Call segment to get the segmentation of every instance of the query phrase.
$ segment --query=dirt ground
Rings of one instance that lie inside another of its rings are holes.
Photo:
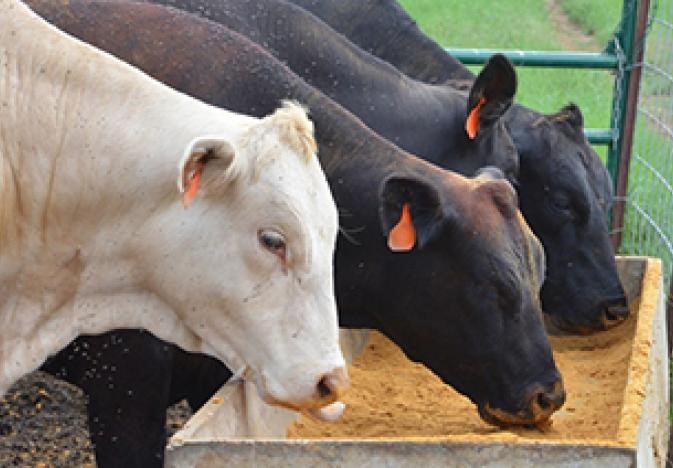
[[[589,336],[550,337],[557,365],[563,377],[567,395],[566,403],[552,418],[552,424],[542,432],[536,429],[501,430],[486,424],[479,418],[475,406],[466,398],[444,384],[423,365],[409,361],[399,349],[382,335],[372,331],[368,347],[350,368],[351,387],[344,397],[347,409],[341,420],[335,423],[324,423],[302,416],[288,431],[289,437],[361,437],[458,435],[503,440],[530,439],[611,439],[617,435],[636,319],[632,319],[614,329]]]
[[[93,449],[89,437],[85,404],[85,397],[79,389],[43,372],[35,372],[18,381],[4,397],[0,398],[0,467],[95,467]],[[167,430],[170,436],[180,428],[192,413],[184,402],[170,409],[168,413]]]
[[[0,401],[0,466],[61,466],[66,467],[85,466],[95,466],[92,448],[87,427],[84,395],[77,389],[42,372],[35,372],[18,381]]]

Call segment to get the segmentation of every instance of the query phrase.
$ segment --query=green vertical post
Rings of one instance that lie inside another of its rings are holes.
[[[637,17],[637,11],[638,0],[624,0],[620,25],[615,35],[608,45],[606,53],[616,55],[620,63],[615,81],[613,96],[611,125],[614,137],[612,144],[608,145],[607,167],[611,176],[615,191],[617,182],[625,119],[624,119],[627,103],[629,82],[631,77],[631,70],[633,63],[634,42]]]

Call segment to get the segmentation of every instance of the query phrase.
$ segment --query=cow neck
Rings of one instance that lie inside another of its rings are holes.
[[[459,141],[463,134],[464,109],[466,97],[449,88],[434,86],[408,78],[391,65],[368,54],[304,10],[288,3],[269,0],[259,0],[252,6],[248,0],[229,0],[221,4],[206,0],[176,0],[176,4],[229,27],[259,43],[309,83],[361,118],[366,125],[408,150],[435,161],[446,153],[448,141]],[[456,135],[447,134],[452,128]],[[254,14],[250,14],[250,8],[254,8]]]
[[[317,140],[319,145],[318,156],[334,191],[339,190],[338,177],[352,177],[357,176],[356,180],[366,178],[367,184],[377,186],[391,175],[409,175],[424,171],[431,167],[434,172],[435,167],[401,149],[370,129],[355,116],[318,91],[303,96],[310,107],[310,114],[315,123]]]
[[[381,258],[386,255],[385,237],[382,232],[379,217],[379,192],[384,181],[391,176],[405,176],[427,181],[435,185],[447,172],[400,149],[372,131],[351,114],[320,93],[314,93],[308,100],[312,117],[316,125],[316,134],[319,144],[318,155],[326,172],[339,213],[340,235],[335,260],[336,277],[335,284],[338,299],[339,325],[343,327],[382,329],[379,322],[371,312],[379,308],[378,295],[370,291],[380,291],[376,271],[381,265]]]
[[[295,73],[358,116],[373,129],[406,149],[426,158],[436,160],[447,152],[444,145],[454,137],[447,137],[447,129],[453,129],[462,135],[462,122],[466,98],[453,90],[426,84],[408,78],[391,65],[366,53],[307,12],[291,3],[263,0],[251,3],[247,0],[228,0],[222,3],[209,0],[152,0],[153,2],[177,7],[197,14],[233,30],[262,45],[278,59],[288,65]],[[257,70],[262,64],[257,57],[248,57]]]

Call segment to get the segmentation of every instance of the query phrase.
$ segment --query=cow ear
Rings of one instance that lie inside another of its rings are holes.
[[[516,71],[510,61],[503,54],[495,54],[489,60],[476,79],[470,91],[467,104],[467,118],[465,128],[470,139],[476,138],[478,132],[493,124],[498,118],[502,116],[512,103],[517,87]]]
[[[217,137],[200,137],[189,143],[179,165],[178,189],[182,196],[182,203],[185,208],[193,201],[199,191],[206,173],[231,173],[235,156],[234,147],[227,141]]]
[[[379,211],[382,230],[388,238],[388,247],[394,252],[403,252],[412,250],[415,244],[421,249],[438,233],[443,222],[441,206],[438,192],[425,181],[408,177],[401,177],[393,176],[383,182],[379,195],[380,205]]]
[[[581,131],[583,130],[584,122],[582,113],[579,107],[574,103],[570,103],[565,106],[556,114],[556,121],[565,121],[569,123],[574,129]]]
[[[500,169],[492,166],[487,166],[478,171],[475,178],[479,183],[476,189],[490,195],[498,209],[505,217],[510,218],[516,215],[518,207],[518,197],[514,188],[507,180]]]

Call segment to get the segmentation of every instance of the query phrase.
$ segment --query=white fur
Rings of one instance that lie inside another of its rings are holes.
[[[0,395],[23,374],[34,369],[79,334],[103,332],[115,328],[141,327],[188,350],[209,352],[235,369],[245,364],[252,371],[261,393],[269,399],[299,408],[314,407],[316,383],[322,375],[345,365],[339,347],[332,273],[332,259],[337,227],[336,209],[316,157],[305,157],[310,123],[302,110],[290,105],[261,120],[217,109],[170,89],[120,61],[65,34],[40,19],[17,0],[0,0]],[[175,181],[184,168],[176,166],[195,142],[234,149],[233,159],[206,163],[202,187],[189,208],[183,210]],[[288,248],[288,265],[258,244],[257,231],[269,227],[286,235]]]

